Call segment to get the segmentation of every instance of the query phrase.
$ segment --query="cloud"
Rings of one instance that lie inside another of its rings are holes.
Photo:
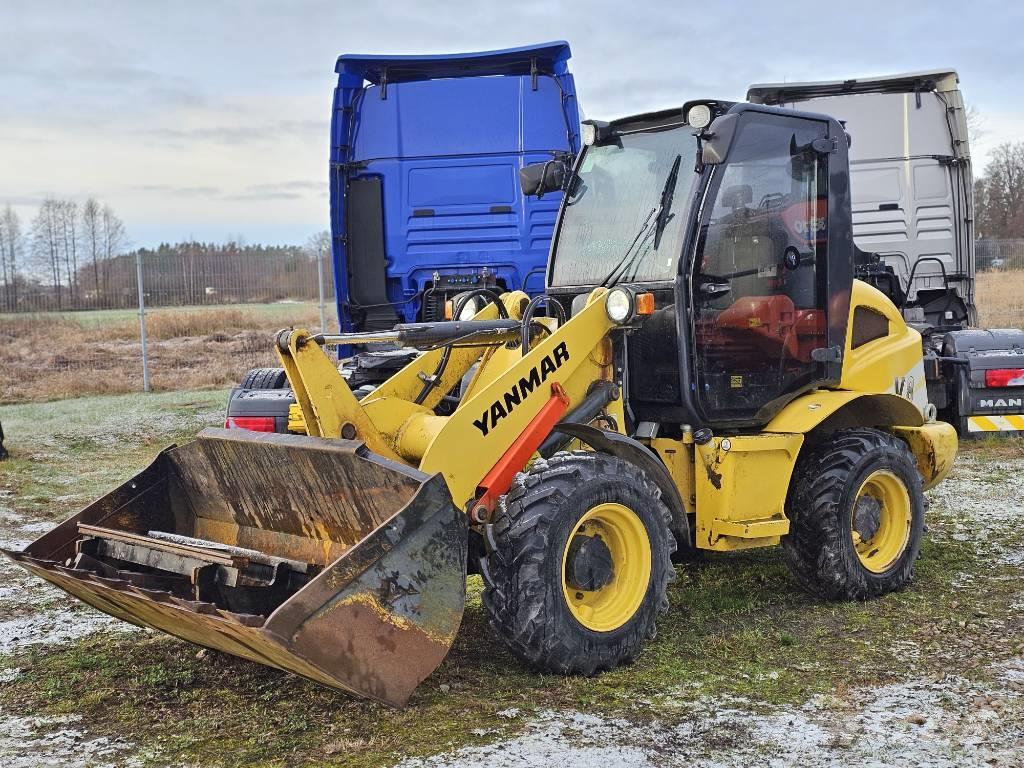
[[[298,200],[310,198],[314,193],[318,196],[325,196],[328,185],[326,181],[319,182],[304,180],[292,180],[288,181],[249,185],[244,192],[225,196],[225,199],[247,201]]]
[[[129,187],[130,191],[181,199],[204,199],[230,201],[253,201],[298,200],[315,197],[317,193],[326,193],[327,183],[302,180],[291,180],[287,181],[248,185],[241,191],[226,190],[221,187],[199,185],[195,186],[164,184],[149,184],[133,185]]]
[[[165,184],[145,184],[131,186],[132,191],[182,198],[213,198],[221,196],[222,191],[219,187],[209,186],[180,186]]]
[[[327,182],[302,180],[294,180],[290,181],[251,185],[248,187],[248,191],[255,193],[270,191],[324,191],[327,187]]]
[[[196,143],[206,143],[233,146],[248,144],[281,142],[285,138],[306,139],[314,136],[320,140],[327,135],[329,124],[327,120],[288,120],[264,122],[254,117],[250,123],[243,125],[214,125],[190,127],[148,126],[131,129],[133,134],[146,140],[181,149],[185,149]],[[208,115],[214,118],[218,115]]]
[[[917,5],[863,0],[854,8],[804,0],[783,0],[770,4],[723,0],[712,6],[656,0],[624,6],[620,0],[594,0],[586,6],[548,0],[525,0],[511,5],[490,0],[401,0],[391,4],[341,3],[336,0],[222,0],[157,6],[128,0],[93,0],[82,3],[0,2],[0,94],[0,165],[3,187],[12,191],[46,189],[67,196],[86,188],[131,216],[155,243],[183,232],[247,231],[267,238],[321,226],[326,215],[326,164],[335,60],[340,53],[435,53],[495,49],[560,38],[570,40],[579,102],[590,117],[604,119],[676,105],[698,97],[741,99],[751,82],[834,79],[951,66],[961,71],[965,99],[987,115],[989,133],[974,148],[979,168],[990,145],[1020,136],[1024,121],[1013,100],[1020,89],[1015,67],[1006,65],[1024,54],[1024,4],[978,0],[967,14],[961,2],[934,0],[924,14]]]

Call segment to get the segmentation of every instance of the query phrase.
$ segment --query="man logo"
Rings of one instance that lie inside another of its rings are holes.
[[[981,398],[978,402],[978,408],[1009,408],[1013,407],[1020,408],[1024,407],[1024,398],[1001,398],[989,399]]]

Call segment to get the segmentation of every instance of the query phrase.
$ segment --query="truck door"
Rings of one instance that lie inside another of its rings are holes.
[[[772,405],[779,407],[792,396],[829,379],[828,258],[829,177],[827,165],[828,123],[755,112],[743,112],[725,164],[715,167],[700,215],[700,229],[691,270],[694,366],[697,401],[712,423],[765,421]]]

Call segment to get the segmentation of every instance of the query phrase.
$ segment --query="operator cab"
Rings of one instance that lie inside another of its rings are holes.
[[[619,346],[633,421],[739,427],[762,426],[792,398],[811,388],[839,383],[852,275],[846,132],[830,117],[755,105],[702,101],[677,109],[639,115],[607,123],[584,123],[585,146],[573,169],[529,166],[521,172],[524,191],[541,193],[555,183],[565,190],[548,265],[548,292],[570,309],[574,299],[598,286],[625,286],[655,295],[655,311],[635,324]]]

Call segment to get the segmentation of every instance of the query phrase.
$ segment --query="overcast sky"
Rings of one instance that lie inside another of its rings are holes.
[[[88,2],[0,0],[0,203],[16,203],[26,225],[42,196],[97,197],[115,206],[137,246],[192,237],[219,241],[240,234],[250,242],[300,243],[327,224],[328,127],[336,57],[342,53],[429,53],[484,50],[558,39],[569,40],[580,103],[588,116],[604,118],[675,105],[694,97],[742,99],[750,82],[834,79],[946,67],[958,69],[967,102],[981,110],[985,132],[974,148],[978,171],[996,143],[1024,138],[1021,72],[1024,6],[1013,2],[828,2],[717,0],[548,2],[313,0],[286,3],[233,0]]]

